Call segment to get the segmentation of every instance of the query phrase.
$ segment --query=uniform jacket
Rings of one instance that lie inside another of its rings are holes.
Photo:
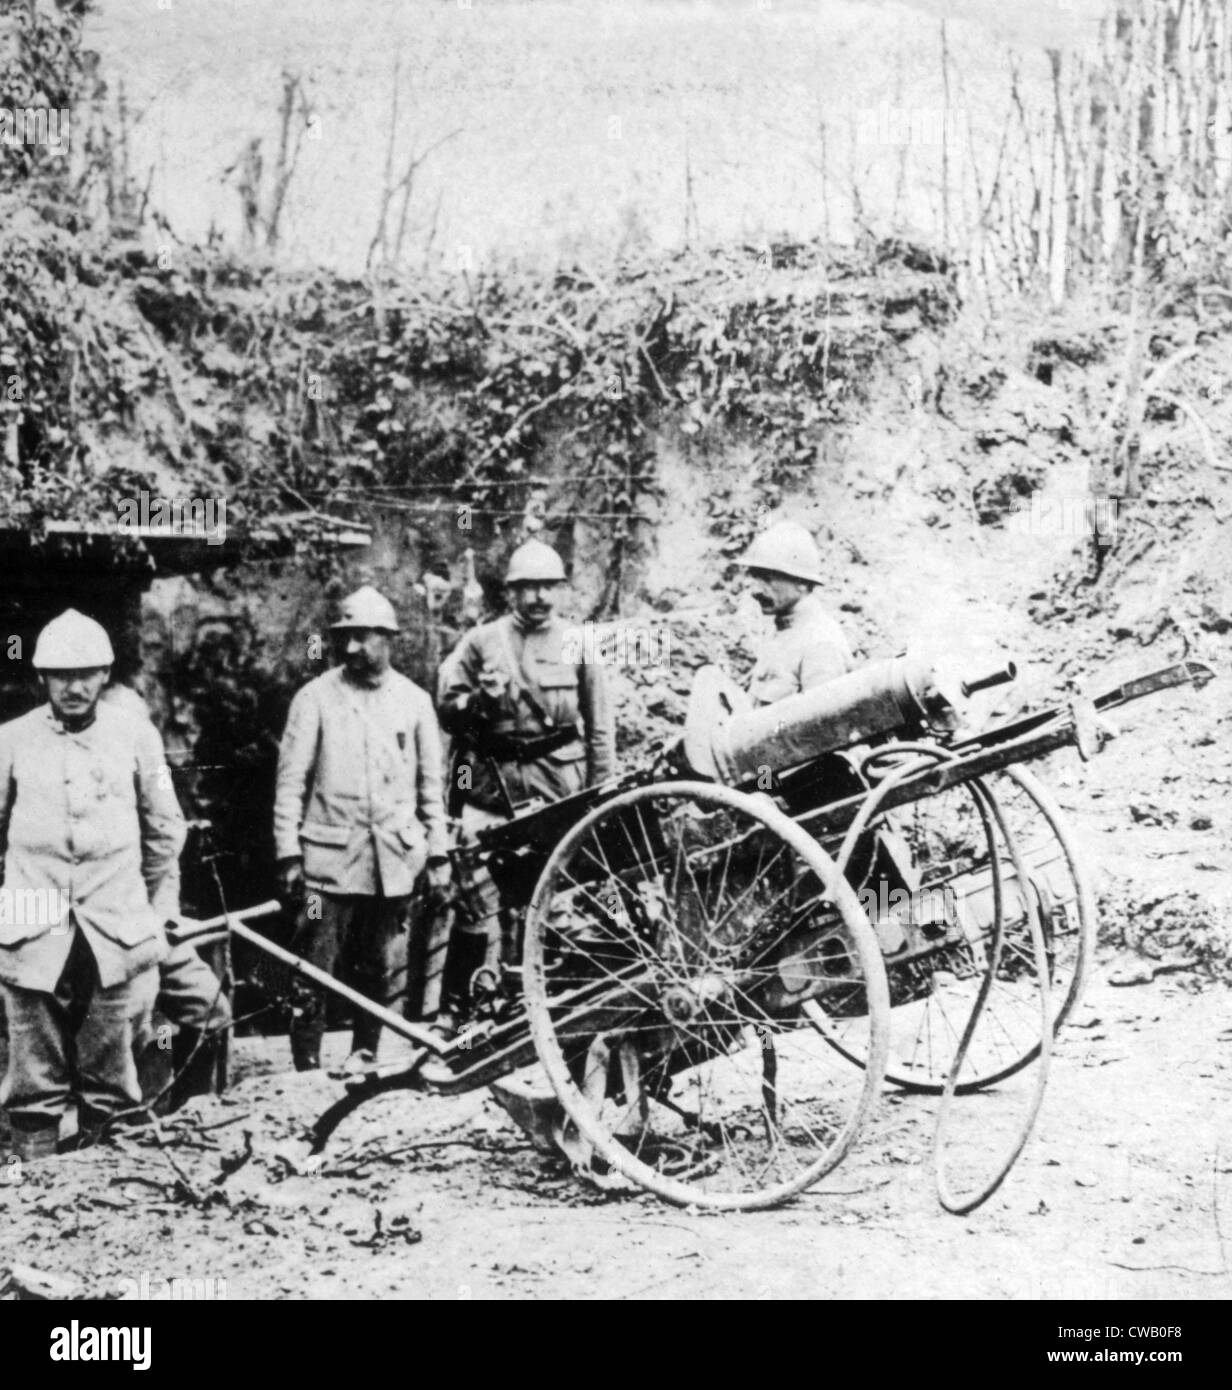
[[[76,931],[82,932],[95,958],[103,988],[123,984],[166,954],[164,923],[179,916],[179,856],[187,832],[154,725],[100,703],[93,724],[78,733],[65,730],[47,704],[0,727],[0,838],[4,859],[4,890],[0,897],[0,980],[25,989],[52,992],[63,969]]]
[[[815,594],[809,593],[800,599],[787,614],[776,616],[776,630],[764,647],[751,677],[749,693],[756,702],[764,705],[810,689],[852,670],[853,658],[847,640],[837,622],[828,614]]]
[[[294,696],[281,745],[276,782],[274,829],[276,855],[281,859],[302,855],[306,884],[337,895],[409,895],[428,858],[448,852],[442,788],[441,744],[437,721],[428,693],[399,673],[388,669],[376,687],[355,683],[340,666],[313,680]]]
[[[612,777],[615,765],[613,717],[603,668],[595,664],[567,662],[561,657],[568,626],[553,617],[544,628],[524,631],[512,614],[470,630],[440,667],[437,701],[446,730],[469,741],[482,755],[484,735],[540,735],[567,727],[577,728],[578,740],[527,764],[496,760],[498,771],[515,803],[535,796],[554,801]],[[505,809],[489,764],[479,758],[472,765],[472,788],[466,798],[476,805],[496,810]],[[511,679],[506,692],[495,701],[480,690],[479,674],[486,665],[502,671]]]

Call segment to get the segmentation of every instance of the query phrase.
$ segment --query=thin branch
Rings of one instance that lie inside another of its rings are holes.
[[[1209,428],[1205,421],[1190,403],[1172,392],[1156,390],[1149,394],[1154,398],[1164,400],[1173,405],[1190,419],[1197,431],[1208,463],[1213,469],[1224,471],[1232,471],[1232,464],[1221,463],[1216,456],[1213,437]]]

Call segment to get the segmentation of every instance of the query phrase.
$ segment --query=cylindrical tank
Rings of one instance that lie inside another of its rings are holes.
[[[770,704],[735,713],[727,720],[713,724],[708,746],[718,778],[730,784],[744,782],[767,770],[777,773],[799,765],[822,754],[852,746],[875,736],[904,731],[951,731],[958,725],[963,698],[958,688],[940,679],[929,662],[907,656],[874,663],[808,691]]]

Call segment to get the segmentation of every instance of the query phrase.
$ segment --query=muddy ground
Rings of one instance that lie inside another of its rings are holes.
[[[55,1276],[59,1295],[170,1294],[172,1280],[196,1281],[180,1290],[236,1298],[760,1298],[764,1297],[1213,1299],[1232,1297],[1232,993],[1229,988],[1229,744],[1221,685],[1144,700],[1112,718],[1121,736],[1089,766],[1061,753],[1041,769],[1071,817],[1098,880],[1102,938],[1084,1000],[1060,1037],[1037,1130],[1001,1190],[968,1217],[947,1215],[935,1196],[931,1148],[936,1101],[889,1092],[854,1152],[814,1190],[773,1212],[712,1215],[673,1208],[650,1196],[611,1195],[582,1186],[565,1167],[541,1157],[485,1091],[453,1101],[400,1093],[371,1102],[337,1132],[320,1172],[296,1172],[304,1129],[341,1091],[325,1073],[293,1074],[285,1037],[237,1039],[233,1087],[145,1133],[20,1174],[0,1156],[0,1269],[20,1267],[5,1296],[39,1283],[23,1266]],[[1035,1078],[1031,1073],[959,1106],[951,1154],[956,1183],[972,1186],[992,1175],[1011,1145]],[[331,1034],[326,1066],[341,1062],[349,1039]]]
[[[1211,1299],[1232,1296],[1232,1009],[1227,990],[1176,974],[1139,985],[1112,985],[1141,961],[1104,952],[1074,1026],[1062,1033],[1038,1130],[1003,1188],[979,1211],[961,1218],[943,1212],[934,1193],[930,1153],[934,1100],[889,1094],[853,1155],[814,1190],[778,1211],[714,1215],[672,1208],[649,1196],[610,1196],[582,1187],[565,1169],[539,1157],[485,1092],[447,1102],[403,1093],[374,1101],[340,1130],[323,1171],[306,1176],[290,1171],[299,1132],[338,1091],[325,1074],[289,1074],[282,1039],[247,1039],[235,1048],[240,1078],[228,1097],[206,1101],[150,1133],[10,1177],[0,1190],[0,1265],[32,1266],[64,1280],[60,1293],[168,1295],[167,1280],[196,1280],[197,1295],[234,1298],[775,1298],[782,1297]],[[955,1174],[966,1181],[991,1173],[1010,1140],[1030,1087],[1026,1081],[971,1101],[956,1122]],[[333,1058],[341,1057],[346,1039],[331,1036]]]

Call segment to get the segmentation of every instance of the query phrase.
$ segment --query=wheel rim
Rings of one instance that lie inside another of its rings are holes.
[[[528,909],[523,967],[526,1008],[539,1057],[571,1123],[594,1151],[599,1164],[673,1201],[717,1207],[763,1207],[802,1190],[834,1166],[849,1148],[877,1097],[887,1037],[887,995],[879,950],[858,903],[828,855],[768,800],[703,783],[668,783],[626,791],[592,811],[563,838],[547,863]],[[807,1020],[802,1000],[840,995],[868,1010],[871,1061],[863,1076],[842,1065]]]
[[[1005,885],[998,852],[991,858],[992,886],[995,903],[988,964],[946,1081],[936,1119],[933,1148],[935,1185],[940,1203],[949,1213],[969,1214],[996,1192],[1017,1160],[1031,1134],[1043,1102],[1052,1051],[1051,971],[1045,929],[1049,918],[1042,901],[1025,918],[1025,929],[1032,953],[1034,986],[1039,1014],[1036,1031],[1039,1040],[1030,1061],[1034,1074],[1023,1113],[1011,1118],[1009,1143],[993,1143],[993,1160],[988,1160],[990,1116],[974,1112],[967,1116],[969,1132],[965,1142],[955,1136],[954,1118],[958,1109],[971,1110],[990,1098],[970,1091],[958,1101],[955,1086],[998,981],[1016,923],[1006,909]],[[978,778],[970,787],[990,843],[998,834],[1019,882],[1028,881],[1031,872],[1000,802]],[[1021,1100],[1020,1093],[1009,1102],[1011,1112]]]
[[[976,805],[965,788],[959,787],[893,812],[886,819],[896,832],[910,832],[911,823],[927,807],[934,827],[904,834],[913,862],[924,861],[923,887],[930,885],[927,861],[939,862],[957,849],[960,873],[948,880],[939,872],[933,881],[942,889],[941,902],[962,901],[966,927],[931,954],[903,965],[887,960],[892,1010],[886,1079],[908,1091],[942,1094],[987,969],[993,940],[989,912],[991,868],[987,842]],[[1096,929],[1092,893],[1071,832],[1051,796],[1029,772],[1011,766],[990,781],[1023,848],[1032,907],[1045,913],[1044,934],[1053,1036],[1080,998]],[[982,1008],[983,1020],[965,1053],[955,1089],[958,1096],[993,1085],[1028,1066],[1038,1057],[1042,1035],[1036,955],[1016,872],[1003,845],[999,848],[1011,913],[998,972]],[[833,1047],[861,1066],[866,1047],[861,1020],[830,1020],[828,1035]]]

